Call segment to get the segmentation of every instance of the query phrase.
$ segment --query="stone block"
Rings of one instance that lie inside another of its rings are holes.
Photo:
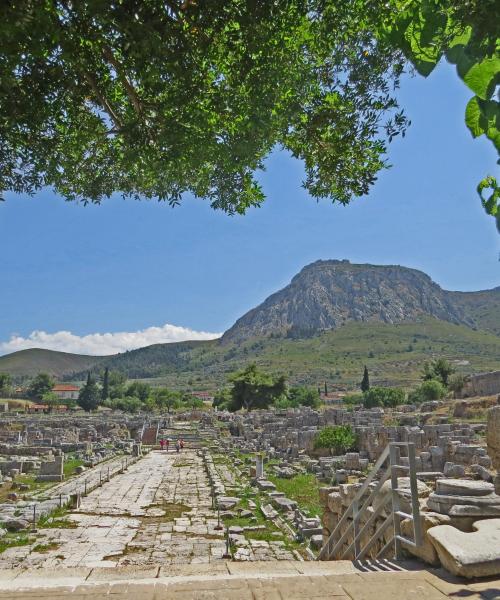
[[[420,521],[423,534],[423,542],[421,546],[415,548],[410,545],[403,542],[403,547],[411,554],[423,560],[427,563],[434,566],[439,566],[440,563],[437,552],[427,535],[428,530],[439,525],[450,524],[451,520],[449,516],[444,515],[437,513],[428,513],[422,512],[420,515]],[[401,524],[401,530],[403,535],[410,539],[414,539],[413,521],[409,519],[405,519]]]
[[[462,532],[449,525],[442,525],[431,528],[428,532],[428,536],[436,550],[441,563],[446,569],[455,575],[468,578],[496,576],[500,576],[500,519],[490,519],[474,523],[475,532],[469,533]]]

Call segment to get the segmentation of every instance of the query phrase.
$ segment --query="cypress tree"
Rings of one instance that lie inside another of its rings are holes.
[[[101,398],[104,402],[109,396],[109,369],[110,368],[106,367],[104,372],[102,388],[101,393]]]
[[[370,388],[369,375],[367,367],[365,365],[364,370],[363,378],[360,385],[360,386],[363,393],[368,391]]]
[[[86,384],[82,387],[80,391],[78,400],[78,404],[81,408],[87,412],[96,410],[99,405],[100,401],[100,396],[98,386],[92,378],[90,372],[88,372],[87,380]]]

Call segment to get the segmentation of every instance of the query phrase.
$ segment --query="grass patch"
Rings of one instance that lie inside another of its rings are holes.
[[[9,548],[29,545],[35,542],[35,538],[31,538],[26,535],[7,534],[0,539],[0,554]]]
[[[75,470],[78,466],[82,466],[84,464],[82,460],[74,458],[70,458],[70,459],[64,461],[63,471],[65,479],[75,474]]]
[[[319,499],[319,492],[320,484],[315,475],[308,473],[306,474],[299,474],[289,479],[285,479],[274,476],[269,476],[268,479],[274,483],[277,490],[284,493],[286,497],[297,502],[300,508],[312,516],[318,516],[322,514],[322,509]]]
[[[174,519],[179,518],[186,512],[190,512],[192,509],[191,507],[184,505],[180,503],[173,503],[166,502],[159,504],[153,504],[146,508],[156,508],[165,511],[165,514],[160,516],[147,516],[142,517],[142,520],[149,523],[160,523],[173,521]]]
[[[41,544],[37,544],[32,550],[33,552],[44,553],[49,552],[49,551],[58,549],[60,545],[56,542],[49,542],[51,543]]]
[[[77,523],[66,518],[68,511],[66,507],[60,507],[62,508],[57,508],[50,513],[51,514],[41,516],[37,524],[39,528],[44,529],[56,528],[69,529],[74,529],[78,527]]]

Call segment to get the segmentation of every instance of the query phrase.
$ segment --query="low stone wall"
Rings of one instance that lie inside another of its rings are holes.
[[[461,399],[462,398],[477,396],[485,396],[489,395],[500,394],[500,371],[491,371],[493,372],[482,373],[475,375],[470,375],[467,379],[465,384],[460,394]]]

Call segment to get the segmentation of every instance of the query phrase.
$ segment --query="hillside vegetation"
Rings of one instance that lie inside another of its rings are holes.
[[[227,374],[253,363],[264,370],[284,374],[292,385],[315,385],[327,382],[331,389],[355,387],[361,379],[364,365],[369,367],[371,382],[381,385],[411,385],[416,382],[425,361],[438,356],[452,361],[464,373],[500,369],[500,288],[475,292],[456,292],[444,290],[423,272],[397,265],[385,266],[354,264],[344,260],[321,260],[304,267],[287,286],[244,315],[218,340],[158,344],[106,357],[92,357],[37,349],[22,351],[0,358],[0,372],[7,372],[17,379],[45,371],[68,380],[84,380],[89,369],[98,377],[105,367],[131,378],[152,380],[174,389],[215,389],[224,383]]]
[[[292,385],[317,385],[326,381],[331,389],[356,387],[361,378],[366,363],[373,384],[412,386],[419,381],[424,362],[438,355],[454,362],[458,371],[466,373],[500,369],[500,337],[491,334],[427,317],[416,323],[405,323],[393,325],[381,323],[350,323],[337,330],[324,332],[306,339],[274,338],[253,339],[241,344],[224,345],[217,341],[199,342],[190,349],[179,344],[169,344],[168,359],[151,364],[152,354],[158,357],[165,344],[137,350],[108,359],[104,359],[95,372],[108,365],[129,375],[128,366],[133,357],[133,372],[136,377],[176,389],[214,389],[224,384],[227,375],[254,361],[264,371],[283,373]],[[84,372],[76,377],[83,380]]]
[[[0,356],[0,372],[8,373],[17,380],[21,380],[35,375],[40,372],[46,372],[57,378],[61,377],[68,373],[88,369],[99,363],[102,357],[75,354],[35,348],[15,352],[4,356]]]

